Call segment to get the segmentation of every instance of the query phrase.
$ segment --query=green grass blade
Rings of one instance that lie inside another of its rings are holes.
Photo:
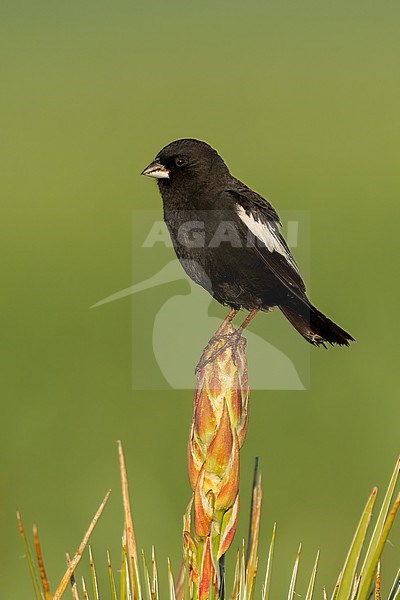
[[[155,549],[153,545],[152,547],[152,596],[155,600],[159,600],[159,596],[158,575],[157,566],[155,554]]]
[[[368,599],[375,571],[377,567],[379,559],[386,541],[400,503],[400,494],[399,494],[385,522],[376,544],[374,544],[374,548],[367,557],[367,570],[361,574],[361,578],[359,592],[357,598],[359,600],[366,600]]]
[[[288,595],[288,600],[292,600],[294,599],[295,591],[295,585],[296,585],[298,569],[301,551],[301,544],[300,544],[296,557],[294,566],[291,579]]]
[[[110,592],[110,594],[111,600],[118,600],[114,576],[111,563],[110,554],[108,550],[107,553],[107,562],[109,578]]]
[[[170,561],[168,558],[168,580],[169,588],[170,600],[176,600],[175,588],[171,567]]]
[[[336,600],[340,584],[340,582],[342,578],[342,572],[340,572],[336,583],[331,597],[331,600]]]
[[[269,600],[271,581],[273,556],[275,543],[277,525],[275,522],[273,529],[268,555],[266,570],[265,578],[262,590],[262,600]]]
[[[305,600],[312,600],[315,583],[318,564],[319,556],[319,552],[318,550],[316,557],[314,565],[312,571],[308,588],[306,593]]]
[[[258,459],[256,459],[253,481],[251,507],[249,523],[249,539],[246,554],[246,598],[249,600],[253,599],[255,581],[258,565],[258,553],[259,533],[261,509],[262,497],[261,476],[258,472]]]
[[[358,563],[368,528],[371,518],[373,505],[376,499],[377,492],[377,488],[374,488],[366,504],[360,520],[346,559],[342,572],[336,597],[337,600],[346,600],[350,597],[353,586],[353,583]]]
[[[239,568],[240,560],[240,552],[238,551],[236,555],[235,568],[234,574],[233,587],[231,597],[232,600],[236,600],[238,596],[239,590],[239,572],[240,566]]]
[[[181,565],[179,569],[178,575],[175,581],[175,592],[178,599],[186,598],[188,593],[188,584],[189,562],[189,552],[186,548],[186,540],[184,543],[184,555],[182,558]],[[190,595],[188,599],[190,600]]]
[[[359,576],[356,574],[354,581],[353,588],[351,596],[351,600],[356,600],[360,582],[360,576]]]
[[[144,575],[144,579],[146,592],[146,596],[147,600],[152,600],[150,577],[145,557],[144,550],[142,550],[142,558]]]
[[[190,561],[189,556],[186,556],[185,565],[184,589],[184,593],[183,596],[184,600],[190,600],[193,596],[193,594],[191,594],[191,587],[189,579],[190,579]]]
[[[34,590],[36,600],[43,600],[44,597],[41,591],[40,586],[38,575],[33,561],[29,546],[23,525],[21,517],[19,512],[17,512],[17,520],[19,532],[23,543],[25,557],[28,563],[28,567]]]
[[[125,570],[126,580],[126,586],[127,600],[132,600],[134,597],[134,590],[132,590],[131,585],[131,581],[129,573],[129,567],[128,558],[126,558],[126,566]]]
[[[261,502],[261,498],[262,494],[261,489],[261,478],[258,471],[259,460],[256,456],[253,477],[252,491],[250,513],[248,539],[248,543],[246,551],[246,565],[247,569],[251,561],[251,555],[254,554],[254,547],[257,548],[257,542],[259,527],[259,517]]]
[[[91,578],[92,582],[93,596],[95,600],[99,600],[99,594],[97,578],[95,566],[92,553],[91,547],[90,544],[88,548],[89,552],[89,558],[90,566]]]
[[[400,569],[399,569],[394,580],[391,590],[389,594],[388,600],[395,600],[399,597],[400,589]]]
[[[243,542],[240,561],[239,582],[239,599],[242,600],[246,600],[245,591],[246,593],[246,580],[245,557],[245,552],[244,539]]]
[[[120,581],[120,589],[119,587],[120,600],[128,600],[127,579],[127,566],[126,547],[126,543],[125,532],[122,539],[122,554],[121,558]]]
[[[364,594],[366,579],[371,584],[377,562],[376,555],[376,550],[382,535],[392,498],[399,474],[400,466],[400,457],[397,462],[387,489],[377,521],[369,545],[360,574],[361,574],[360,591],[363,590]]]
[[[389,598],[389,600],[400,600],[400,582],[397,587],[394,591],[394,595]]]

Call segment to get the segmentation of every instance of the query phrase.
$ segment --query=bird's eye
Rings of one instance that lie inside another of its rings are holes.
[[[186,159],[182,157],[177,157],[175,160],[175,165],[178,167],[182,167],[186,165],[187,163]]]

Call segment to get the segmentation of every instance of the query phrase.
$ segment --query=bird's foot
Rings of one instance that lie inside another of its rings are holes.
[[[217,334],[212,337],[204,349],[201,357],[196,367],[195,372],[196,376],[200,370],[213,361],[229,347],[231,348],[232,356],[232,360],[235,366],[236,365],[237,355],[239,345],[244,342],[245,344],[245,340],[242,336],[242,327],[227,334]],[[213,347],[221,341],[225,342],[210,354],[209,355],[209,350]]]

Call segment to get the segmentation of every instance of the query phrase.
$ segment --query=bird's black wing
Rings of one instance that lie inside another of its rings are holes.
[[[281,223],[278,214],[268,201],[237,180],[233,184],[224,190],[223,194],[230,197],[235,202],[235,209],[241,231],[247,240],[247,247],[254,251],[265,265],[290,292],[302,300],[306,300],[305,291],[305,285],[302,279],[297,265],[286,242],[280,232]]]

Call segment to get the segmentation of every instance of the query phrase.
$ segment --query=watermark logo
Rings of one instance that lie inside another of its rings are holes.
[[[92,306],[106,310],[108,304],[130,297],[132,304],[132,384],[134,389],[192,389],[195,381],[194,370],[203,349],[230,308],[220,306],[205,289],[212,293],[212,285],[197,260],[177,260],[168,230],[159,211],[132,211],[132,248],[133,284],[113,293]],[[245,333],[251,388],[269,390],[301,390],[309,387],[309,346],[289,324],[278,309],[273,313],[259,313]],[[222,219],[213,231],[208,231],[204,220],[183,220],[176,242],[184,248],[201,252],[209,252],[223,246],[225,251],[238,252],[254,244],[266,244],[251,232],[244,240],[234,223]],[[306,282],[308,278],[309,254],[309,217],[306,211],[294,211],[282,214],[283,233],[289,248],[294,252]],[[242,310],[234,321],[239,324],[248,313]]]

